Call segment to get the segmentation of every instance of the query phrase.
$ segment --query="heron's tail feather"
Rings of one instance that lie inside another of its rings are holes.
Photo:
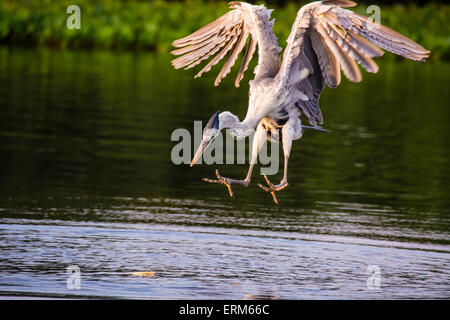
[[[323,132],[328,132],[328,133],[332,131],[322,128],[324,127],[319,126],[313,127],[315,126],[310,126],[302,125],[302,128],[305,129],[311,129]]]

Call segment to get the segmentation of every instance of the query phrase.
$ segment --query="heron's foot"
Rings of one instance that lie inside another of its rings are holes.
[[[210,183],[221,184],[225,185],[228,189],[230,197],[234,198],[234,194],[231,187],[232,184],[238,184],[246,187],[250,184],[250,180],[244,179],[246,180],[237,180],[231,179],[224,177],[221,176],[217,168],[215,172],[216,173],[217,179],[213,179],[203,178],[202,181]]]
[[[273,185],[270,181],[266,175],[264,175],[264,177],[267,183],[268,187],[261,185],[263,184],[258,184],[259,187],[265,191],[271,193],[272,196],[274,201],[277,205],[279,204],[278,200],[276,196],[276,192],[282,190],[288,186],[288,185],[287,181],[283,179],[278,185]]]

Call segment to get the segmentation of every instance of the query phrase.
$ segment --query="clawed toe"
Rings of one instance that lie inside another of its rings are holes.
[[[221,176],[218,169],[217,168],[215,172],[218,179],[217,180],[213,179],[203,178],[202,181],[210,183],[221,184],[225,185],[228,189],[230,197],[234,198],[234,194],[231,187],[231,183],[229,182],[227,178]]]
[[[265,186],[261,184],[258,184],[259,187],[263,190],[267,192],[271,193],[272,196],[274,201],[277,205],[279,204],[278,200],[276,196],[276,192],[282,190],[288,186],[288,184],[287,182],[283,182],[277,185],[273,185],[270,181],[266,175],[264,175],[264,177],[267,183],[268,187]]]

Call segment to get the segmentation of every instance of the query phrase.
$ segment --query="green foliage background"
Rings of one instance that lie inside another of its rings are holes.
[[[100,1],[78,0],[63,0],[59,1],[43,0],[0,0],[0,43],[9,45],[42,46],[66,48],[138,49],[167,52],[171,42],[192,32],[226,12],[228,6],[226,1],[207,1],[195,0],[170,2],[164,1],[143,1],[133,0],[129,1],[109,0]],[[440,3],[429,3],[423,6],[410,3],[381,6],[381,23],[395,29],[421,44],[432,52],[431,60],[450,59],[450,6]],[[307,2],[287,2],[279,7],[270,2],[269,7],[276,8],[273,14],[277,21],[274,28],[282,47],[287,38],[299,7]],[[81,30],[70,30],[66,27],[67,7],[75,3],[81,8]],[[366,15],[367,5],[363,4],[351,9]]]

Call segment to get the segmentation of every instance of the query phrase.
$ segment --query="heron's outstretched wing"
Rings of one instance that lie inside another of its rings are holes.
[[[187,37],[175,41],[171,44],[179,49],[171,51],[173,55],[182,55],[171,62],[176,69],[184,67],[188,69],[197,65],[208,58],[213,57],[207,64],[195,77],[200,77],[203,73],[207,72],[228,53],[228,57],[214,83],[216,87],[220,82],[230,71],[240,53],[249,39],[235,83],[236,87],[238,87],[258,44],[259,61],[255,70],[256,78],[269,76],[273,77],[278,73],[280,66],[280,59],[278,54],[281,50],[272,29],[273,21],[269,21],[271,10],[267,10],[264,6],[257,6],[241,2],[229,2],[232,10],[211,23],[205,26]]]
[[[323,122],[319,104],[319,96],[325,84],[332,88],[338,87],[341,79],[340,68],[351,82],[361,82],[362,76],[357,64],[361,65],[369,72],[375,73],[379,70],[377,65],[371,58],[383,55],[383,49],[413,60],[424,61],[430,52],[418,44],[391,29],[373,22],[366,17],[342,8],[357,5],[353,2],[346,0],[325,0],[306,5],[300,9],[287,42],[287,46],[284,53],[282,65],[276,78],[285,86],[293,86],[308,96],[308,100],[302,99],[296,103],[309,118],[311,124],[315,125]]]

